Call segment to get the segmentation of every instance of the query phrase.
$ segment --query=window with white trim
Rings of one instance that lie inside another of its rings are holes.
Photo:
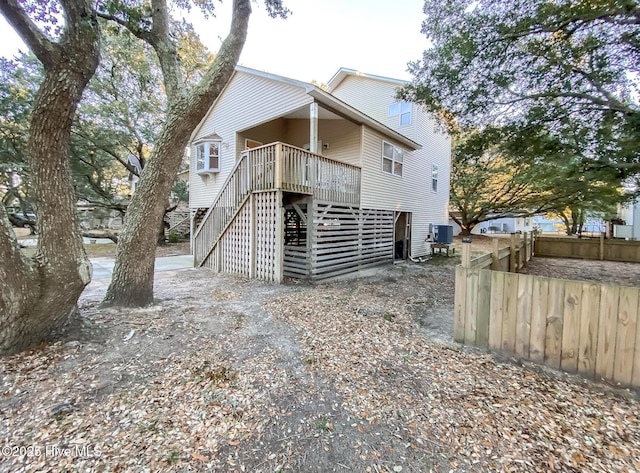
[[[390,105],[388,109],[388,117],[394,117],[399,116],[399,122],[400,126],[408,125],[411,124],[411,119],[412,105],[410,102],[406,102],[396,102]]]
[[[383,140],[382,155],[382,170],[393,175],[402,176],[403,160],[403,150]]]
[[[207,141],[196,144],[196,172],[220,172],[220,157],[221,141],[215,140],[217,141]]]
[[[432,164],[432,190],[437,193],[438,188],[439,170],[438,165],[434,164]]]

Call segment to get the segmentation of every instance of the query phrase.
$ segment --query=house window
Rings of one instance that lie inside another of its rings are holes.
[[[196,172],[219,172],[220,168],[220,149],[221,141],[209,141],[207,142],[203,142],[196,145]]]
[[[438,165],[434,164],[432,166],[432,190],[437,193],[438,187],[438,177],[439,179],[438,172]]]
[[[387,142],[383,141],[382,160],[382,167],[383,171],[398,176],[402,176],[403,160],[403,150]]]
[[[411,118],[412,104],[409,102],[397,102],[390,105],[388,109],[388,117],[394,117],[399,116],[400,127],[401,126],[407,125],[411,124]]]

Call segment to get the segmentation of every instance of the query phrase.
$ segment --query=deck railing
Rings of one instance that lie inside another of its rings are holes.
[[[220,192],[204,217],[193,238],[193,247],[195,264],[200,265],[207,257],[231,220],[251,192],[250,181],[250,167],[247,155],[242,155],[227,179]]]
[[[194,254],[196,265],[200,265],[207,257],[231,220],[252,191],[280,190],[313,195],[315,199],[358,206],[360,202],[360,181],[361,171],[359,167],[332,160],[299,148],[281,142],[277,142],[245,151],[225,182],[218,196],[203,219],[194,236]]]
[[[278,189],[292,192],[312,194],[317,199],[357,205],[360,201],[360,168],[355,166],[333,160],[281,142],[277,142],[243,152],[243,156],[248,155],[252,172],[251,179],[253,191]]]

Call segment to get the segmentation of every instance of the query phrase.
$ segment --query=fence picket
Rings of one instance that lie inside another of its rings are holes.
[[[479,270],[467,271],[466,294],[465,308],[466,308],[465,324],[464,343],[467,344],[476,344],[477,317],[478,313],[478,294]]]
[[[520,357],[529,358],[530,352],[530,339],[532,311],[533,279],[530,275],[518,275],[518,281],[517,314],[515,353]]]
[[[502,332],[504,308],[504,287],[505,273],[498,271],[491,271],[491,285],[490,312],[489,335],[489,348],[498,350],[502,349]]]
[[[613,368],[615,357],[615,348],[620,289],[619,287],[603,285],[601,288],[600,311],[600,318],[598,331],[599,335],[597,347],[597,353],[595,374],[606,379],[613,379]]]
[[[502,340],[501,345],[503,350],[512,353],[515,351],[516,330],[517,318],[517,313],[518,275],[515,273],[506,273],[505,277],[503,293],[504,296],[502,330]]]
[[[582,283],[570,281],[565,283],[563,322],[561,357],[561,362],[560,366],[564,371],[575,372],[578,368],[580,323],[582,291]]]
[[[458,266],[456,269],[455,285],[454,300],[454,340],[460,343],[464,343],[466,320],[465,322],[466,310],[466,288],[467,280],[466,273],[462,267]]]
[[[624,287],[620,290],[616,343],[614,367],[613,377],[614,381],[626,384],[630,384],[633,376],[633,358],[636,341],[637,312],[639,293],[638,288]]]
[[[535,277],[533,281],[532,309],[531,314],[530,347],[529,356],[532,361],[543,362],[545,355],[545,341],[547,308],[548,304],[549,281],[545,279]]]
[[[632,378],[631,385],[640,387],[640,295],[636,311],[636,339],[633,355],[633,363]]]
[[[600,286],[596,284],[582,283],[582,302],[580,316],[579,352],[578,357],[578,372],[592,377],[595,372],[595,366],[596,352],[598,340],[598,325],[600,301]]]
[[[489,340],[490,320],[491,288],[491,272],[486,270],[479,270],[478,287],[478,301],[477,299],[478,307],[476,329],[476,344],[479,346],[486,346]]]
[[[545,364],[557,369],[560,367],[563,323],[564,281],[556,279],[549,279],[549,291],[547,311],[547,326],[545,338]]]

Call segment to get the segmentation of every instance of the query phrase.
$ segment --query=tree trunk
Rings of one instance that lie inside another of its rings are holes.
[[[35,195],[36,219],[39,236],[36,255],[31,262],[22,256],[4,209],[0,213],[0,250],[2,293],[0,300],[0,353],[11,353],[34,345],[55,335],[75,309],[78,298],[91,277],[91,266],[83,247],[75,210],[76,201],[72,184],[69,160],[71,123],[85,87],[95,71],[99,56],[99,28],[89,0],[63,1],[65,11],[65,32],[62,43],[53,43],[32,26],[26,15],[16,2],[0,3],[2,11],[44,65],[45,75],[33,107],[27,151]]]
[[[165,87],[169,96],[169,105],[165,123],[140,178],[139,184],[131,200],[118,242],[115,265],[112,280],[102,305],[137,307],[153,304],[153,286],[155,259],[155,249],[158,233],[164,215],[165,207],[186,146],[191,133],[206,114],[212,104],[222,91],[233,74],[245,41],[251,9],[249,0],[234,0],[232,22],[230,32],[221,47],[215,60],[198,85],[188,94],[176,97],[179,88],[176,68],[172,64],[172,52],[163,38],[150,39],[160,44],[152,44],[158,55],[163,69]],[[159,8],[154,11],[154,26],[166,24],[166,18],[156,18],[155,15],[167,15],[166,9]],[[153,34],[159,34],[163,28],[158,27]]]
[[[129,206],[119,238],[116,253],[116,260],[111,283],[107,291],[103,304],[136,307],[148,305],[153,302],[153,281],[155,261],[155,251],[159,228],[162,223],[166,207],[165,203],[182,158],[182,153],[187,142],[190,131],[179,130],[183,127],[178,122],[176,128],[165,126],[161,138],[157,141],[152,155],[143,171],[139,184]],[[181,141],[177,141],[178,132],[182,135]]]

